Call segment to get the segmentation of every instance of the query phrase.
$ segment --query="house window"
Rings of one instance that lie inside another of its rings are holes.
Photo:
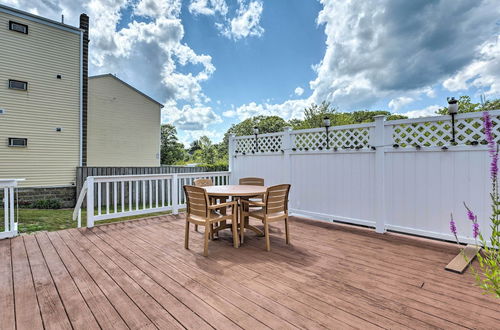
[[[12,80],[9,80],[9,88],[11,89],[22,90],[26,91],[28,86],[28,83],[23,81],[14,80],[10,79]]]
[[[9,143],[9,147],[27,147],[27,138],[10,138],[8,139]]]
[[[15,31],[18,32],[25,34],[28,34],[28,26],[24,24],[18,23],[13,21],[9,21],[9,30]]]

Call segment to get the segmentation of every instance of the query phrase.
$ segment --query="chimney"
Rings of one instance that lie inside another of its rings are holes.
[[[87,166],[87,139],[88,97],[88,54],[89,32],[89,18],[84,12],[80,16],[80,29],[84,30],[83,38],[82,71],[83,76],[82,83],[82,141],[81,145],[82,149],[82,166]]]

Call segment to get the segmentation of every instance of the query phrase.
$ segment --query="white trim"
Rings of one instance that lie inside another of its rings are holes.
[[[386,224],[386,228],[387,230],[399,233],[415,235],[423,237],[431,238],[449,241],[456,242],[455,237],[451,234],[444,234],[437,232],[424,230],[416,229],[394,225]],[[474,238],[463,236],[458,236],[460,243],[477,244],[478,242]],[[486,241],[487,245],[491,245],[490,241]]]
[[[132,216],[145,214],[171,211],[174,208],[171,206],[164,206],[166,207],[153,208],[149,208],[138,210],[129,211],[116,213],[111,213],[111,212],[107,214],[97,215],[94,216],[94,221],[99,221],[117,218],[127,217]],[[119,214],[119,216],[116,215]]]
[[[351,218],[340,216],[302,210],[294,209],[289,210],[291,216],[300,216],[313,219],[314,220],[319,220],[329,222],[338,222],[354,224],[366,226],[374,228],[377,222],[369,220],[361,219]]]
[[[5,6],[0,4],[0,11],[7,14],[21,18],[34,22],[45,25],[55,28],[63,30],[68,32],[77,34],[81,32],[81,29],[68,25],[57,22],[43,17],[34,15],[27,12],[21,11],[14,8]]]

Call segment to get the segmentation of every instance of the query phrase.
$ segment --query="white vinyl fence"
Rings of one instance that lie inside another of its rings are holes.
[[[192,184],[196,178],[210,178],[217,185],[229,184],[229,172],[220,172],[181,173],[165,174],[140,175],[94,176],[89,176],[84,183],[74,210],[73,219],[78,221],[78,227],[81,227],[81,209],[86,197],[87,221],[87,227],[93,227],[95,222],[97,221],[143,214],[168,211],[177,214],[179,209],[185,207],[185,198],[183,190],[183,185]]]
[[[476,212],[484,235],[489,235],[490,192],[489,164],[490,160],[484,140],[482,112],[456,115],[456,143],[451,143],[452,135],[451,116],[446,116],[390,121],[381,116],[372,123],[328,128],[328,142],[325,128],[292,131],[288,129],[282,132],[255,136],[230,137],[230,167],[232,182],[236,183],[238,178],[252,176],[263,177],[267,185],[291,183],[290,209],[293,214],[329,221],[339,221],[373,227],[380,233],[389,230],[454,241],[449,229],[450,212],[454,214],[459,230],[459,237],[462,242],[473,242],[471,224],[467,219],[463,201]],[[500,137],[500,110],[490,111],[496,136]]]
[[[18,231],[15,212],[16,212],[15,195],[15,190],[17,187],[19,181],[23,181],[25,179],[0,179],[0,190],[2,190],[3,196],[2,202],[3,206],[3,217],[4,219],[3,226],[0,226],[0,239],[16,236]]]

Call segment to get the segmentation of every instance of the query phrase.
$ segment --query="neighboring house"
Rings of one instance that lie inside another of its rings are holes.
[[[28,203],[38,199],[58,198],[64,201],[63,205],[71,207],[75,200],[76,167],[81,166],[158,166],[160,162],[159,152],[160,146],[161,104],[155,101],[112,75],[97,76],[91,79],[93,86],[88,86],[88,35],[89,17],[84,14],[80,15],[80,28],[71,26],[9,7],[0,4],[0,178],[24,178],[19,193],[21,203]],[[93,107],[88,111],[88,100]],[[93,95],[88,96],[89,87]]]
[[[67,187],[75,184],[75,168],[81,164],[81,130],[84,101],[84,84],[86,73],[83,69],[86,55],[85,39],[88,35],[85,30],[40,17],[2,5],[0,5],[0,178],[26,178],[20,186],[39,187]],[[82,13],[81,23],[88,25],[88,16]]]
[[[115,76],[111,74],[89,77],[89,100],[87,133],[88,138],[87,153],[87,166],[160,166],[160,145],[161,111],[163,105]]]

